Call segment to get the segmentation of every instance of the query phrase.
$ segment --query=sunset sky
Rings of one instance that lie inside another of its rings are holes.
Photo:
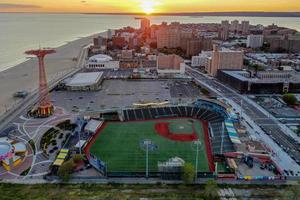
[[[219,0],[57,0],[0,0],[0,12],[104,12],[108,13],[113,12],[141,12],[151,14],[149,13],[174,12],[210,12],[241,11],[300,11],[300,0],[225,0],[227,1]]]

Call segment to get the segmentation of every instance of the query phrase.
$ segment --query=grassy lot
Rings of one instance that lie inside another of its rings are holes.
[[[142,185],[100,185],[88,184],[66,185],[47,184],[41,185],[27,185],[5,184],[0,184],[1,195],[0,199],[11,200],[62,200],[93,200],[97,199],[102,200],[102,199],[109,200],[137,200],[141,198],[162,199],[203,199],[203,191],[199,190],[199,186],[197,187],[175,186],[164,186]],[[184,187],[184,191],[182,190]]]
[[[149,153],[149,169],[153,172],[157,171],[157,165],[158,161],[163,162],[169,159],[169,158],[177,156],[183,159],[187,162],[195,163],[195,155],[196,151],[191,142],[185,142],[173,141],[163,137],[156,133],[154,126],[159,122],[167,122],[172,123],[173,127],[177,122],[181,126],[186,126],[187,128],[191,126],[190,122],[185,119],[174,119],[170,120],[151,121],[135,122],[120,122],[108,123],[104,130],[100,134],[91,148],[90,152],[102,160],[107,163],[108,172],[145,172],[145,151],[140,146],[140,142],[146,139],[151,139],[158,148],[157,150]],[[194,123],[195,129],[202,143],[201,151],[199,153],[199,161],[198,166],[199,172],[208,172],[209,170],[206,151],[205,148],[204,137],[201,123],[195,119]]]
[[[110,184],[106,185],[86,184],[46,184],[28,185],[6,184],[0,184],[0,190],[1,192],[0,199],[7,200],[28,200],[26,199],[35,200],[139,200],[142,198],[147,198],[153,200],[161,200],[168,199],[177,200],[181,199],[188,200],[198,200],[205,199],[204,185],[165,185],[161,184],[157,185],[122,185]],[[294,199],[296,190],[300,190],[299,186],[287,186],[270,186],[232,185],[223,187],[227,188],[229,187],[235,189],[236,199],[266,199],[270,200],[277,199]],[[294,194],[289,192],[294,190]]]

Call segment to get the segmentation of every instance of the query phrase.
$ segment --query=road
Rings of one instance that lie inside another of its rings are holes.
[[[199,72],[187,66],[186,73],[190,76],[196,80],[201,84],[208,85],[212,87],[220,94],[224,97],[231,100],[242,107],[242,111],[246,114],[270,137],[285,151],[289,154],[291,158],[299,164],[300,156],[300,144],[296,141],[290,136],[284,133],[281,128],[275,120],[270,118],[266,115],[260,110],[252,104],[248,102],[244,97],[233,90],[225,86],[221,83],[214,79],[208,78]]]

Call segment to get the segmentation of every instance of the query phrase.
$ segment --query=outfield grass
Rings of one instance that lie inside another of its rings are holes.
[[[145,151],[140,148],[140,141],[146,139],[150,139],[158,146],[158,150],[153,152],[149,152],[149,171],[156,172],[157,170],[157,161],[163,162],[169,159],[169,158],[177,156],[183,159],[187,162],[194,164],[196,151],[192,147],[192,142],[182,142],[169,140],[157,134],[154,127],[156,123],[161,122],[177,123],[182,124],[184,119],[173,119],[168,120],[133,122],[108,122],[105,128],[99,135],[95,142],[91,147],[90,152],[105,162],[107,165],[108,172],[145,172]],[[209,168],[207,158],[204,139],[201,122],[194,120],[195,129],[202,143],[202,147],[199,155],[198,172],[208,172]]]

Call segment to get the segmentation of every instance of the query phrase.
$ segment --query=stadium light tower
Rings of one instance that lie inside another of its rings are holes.
[[[149,175],[149,159],[148,161],[149,157],[149,151],[151,151],[151,152],[156,150],[157,149],[157,145],[156,145],[149,139],[145,139],[141,141],[140,144],[141,147],[144,151],[145,149],[146,155],[146,173],[145,175],[147,179]]]
[[[198,173],[198,160],[200,148],[202,144],[200,140],[199,139],[195,141],[192,143],[195,147],[196,145],[196,150],[195,148],[196,152],[195,165],[195,178],[197,181]]]
[[[30,55],[34,55],[38,57],[39,67],[39,101],[38,105],[37,112],[38,117],[48,117],[53,114],[54,109],[52,104],[50,100],[49,92],[47,82],[45,67],[44,62],[44,58],[47,54],[51,54],[57,52],[53,49],[45,48],[44,49],[32,50],[26,51],[25,54]]]

